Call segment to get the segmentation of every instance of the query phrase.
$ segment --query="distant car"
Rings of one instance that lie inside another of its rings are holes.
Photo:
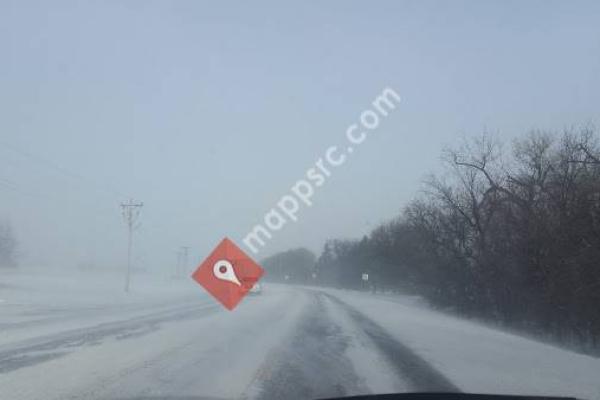
[[[256,295],[261,294],[263,289],[260,283],[256,282],[250,290],[250,292],[248,293]]]

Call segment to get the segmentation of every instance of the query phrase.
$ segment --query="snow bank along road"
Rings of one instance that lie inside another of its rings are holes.
[[[569,395],[600,400],[600,360],[560,349],[435,312],[404,298],[383,298],[355,292],[268,285],[262,295],[246,298],[234,312],[228,312],[203,295],[156,307],[126,309],[113,313],[112,320],[99,308],[100,318],[93,322],[93,311],[86,311],[88,322],[78,327],[69,317],[65,329],[43,329],[45,319],[32,323],[16,322],[2,325],[5,335],[0,342],[0,399],[174,399],[178,398],[217,399],[306,399],[367,393],[419,391],[468,391],[502,393]]]

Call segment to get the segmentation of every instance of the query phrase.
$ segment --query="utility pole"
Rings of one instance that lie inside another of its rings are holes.
[[[182,259],[180,276],[183,277],[187,273],[188,261],[188,251],[190,247],[188,246],[181,246],[182,253]]]
[[[176,279],[179,277],[179,274],[181,262],[181,251],[179,248],[176,252],[177,260],[173,274],[173,278]]]
[[[134,203],[131,198],[128,203],[121,203],[121,205],[123,216],[128,228],[128,244],[127,265],[125,285],[125,292],[128,293],[130,286],[131,264],[132,249],[133,231],[135,227],[134,225],[138,218],[143,204],[142,202],[138,203]]]

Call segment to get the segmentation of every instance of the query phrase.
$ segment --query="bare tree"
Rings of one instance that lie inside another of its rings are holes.
[[[598,349],[600,334],[600,247],[600,154],[595,131],[586,128],[579,131],[569,130],[560,135],[535,131],[514,142],[506,153],[500,143],[487,134],[469,141],[456,148],[444,150],[443,157],[446,175],[427,178],[423,196],[409,205],[399,217],[378,227],[363,240],[333,240],[328,242],[317,264],[322,282],[356,288],[360,271],[368,270],[379,279],[378,285],[386,288],[415,289],[434,304],[462,313],[485,318],[514,327],[531,330],[560,339],[576,337],[581,344]]]

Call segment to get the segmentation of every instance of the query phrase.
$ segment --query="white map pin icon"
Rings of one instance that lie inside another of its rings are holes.
[[[233,266],[228,260],[219,260],[214,264],[213,268],[213,272],[216,278],[222,280],[226,281],[231,282],[239,286],[242,286],[235,274]]]

